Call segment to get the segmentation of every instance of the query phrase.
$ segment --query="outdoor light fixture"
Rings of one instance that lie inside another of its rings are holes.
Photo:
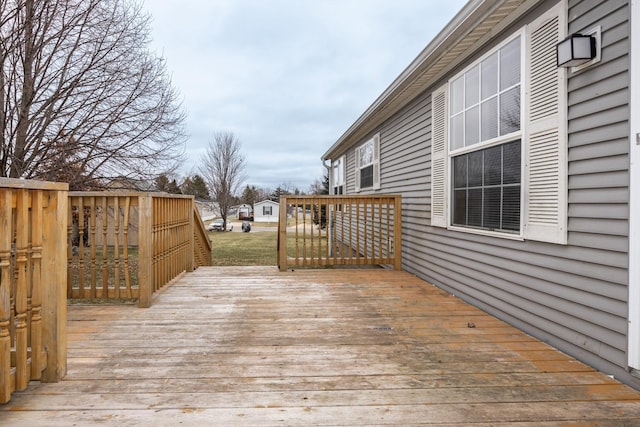
[[[590,61],[596,57],[596,38],[590,35],[572,34],[570,36],[556,45],[557,63],[558,67],[575,67]]]

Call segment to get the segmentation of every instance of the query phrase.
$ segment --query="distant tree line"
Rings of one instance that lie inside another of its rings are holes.
[[[283,183],[274,190],[267,188],[258,187],[254,185],[246,185],[241,194],[232,196],[233,205],[247,204],[252,205],[258,202],[266,200],[279,201],[279,196],[290,195],[305,195],[328,194],[328,185],[321,184],[320,186],[312,184],[307,192],[301,191],[299,188]],[[196,174],[182,178],[174,177],[176,174],[166,173],[162,173],[155,179],[153,190],[173,194],[179,194],[192,195],[199,200],[216,200],[210,195],[208,187],[203,178],[198,174]],[[328,182],[328,177],[324,181]]]

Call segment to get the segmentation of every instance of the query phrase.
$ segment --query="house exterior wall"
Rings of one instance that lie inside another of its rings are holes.
[[[254,222],[277,222],[279,215],[279,204],[275,202],[269,201],[265,201],[254,204]],[[263,206],[271,207],[272,215],[263,215]]]
[[[529,240],[516,240],[462,232],[431,226],[431,94],[439,85],[433,85],[375,131],[380,134],[381,192],[403,195],[403,268],[541,339],[577,358],[636,387],[640,384],[627,370],[628,323],[629,171],[629,3],[622,0],[602,2],[569,0],[567,13],[569,34],[600,26],[602,33],[602,58],[600,63],[568,76],[568,219],[567,244],[553,244]],[[355,177],[354,147],[346,152],[346,194],[353,194]],[[557,2],[546,1],[505,32],[505,37],[531,21]],[[496,39],[485,45],[475,59],[501,41]],[[444,78],[450,78],[462,69],[464,64]]]
[[[630,126],[630,162],[631,166],[630,177],[630,183],[629,234],[630,238],[629,253],[629,299],[630,303],[629,318],[629,366],[633,368],[636,376],[640,376],[640,24],[640,2],[634,0],[631,4],[631,26],[630,97],[631,101],[630,110],[631,121]]]

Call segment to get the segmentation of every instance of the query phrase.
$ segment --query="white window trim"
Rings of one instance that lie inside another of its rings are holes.
[[[640,74],[640,0],[631,0],[631,22],[630,29],[631,33],[630,78],[630,180],[629,247],[629,299],[628,303],[629,311],[628,338],[628,366],[636,370],[640,370],[640,263],[633,261],[640,259],[640,206],[640,120],[638,116],[640,112],[640,86],[637,82],[637,78]]]
[[[378,133],[360,144],[355,150],[355,191],[357,192],[369,190],[376,190],[380,189],[380,133]],[[365,166],[373,165],[373,185],[370,187],[360,187],[360,172],[362,168],[360,164],[360,148],[371,142],[373,145],[373,150],[374,154],[372,163]]]

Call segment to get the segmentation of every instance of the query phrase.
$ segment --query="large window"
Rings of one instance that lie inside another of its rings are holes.
[[[566,70],[556,65],[555,45],[565,37],[566,23],[566,3],[559,2],[514,33],[431,93],[431,226],[507,238],[526,239],[559,244],[567,244],[567,103]]]
[[[451,193],[451,225],[505,232],[520,232],[521,138],[521,36],[517,36],[468,69],[449,83],[449,107],[449,148],[452,180]]]

